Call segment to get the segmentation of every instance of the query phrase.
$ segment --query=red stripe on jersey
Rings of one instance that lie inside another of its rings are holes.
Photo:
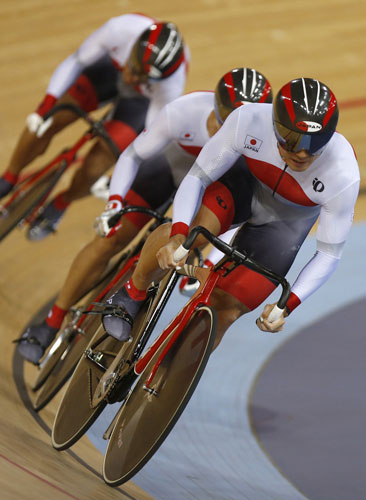
[[[156,24],[156,29],[152,30],[150,34],[143,58],[143,63],[147,63],[152,52],[152,48],[153,48],[161,32],[163,27],[163,23],[158,23],[160,24]]]
[[[292,100],[291,91],[291,82],[287,83],[282,89],[281,93],[284,98],[284,103],[286,107],[287,111],[292,122],[293,123],[295,119],[295,113]]]
[[[292,176],[271,164],[251,158],[245,157],[248,166],[253,175],[272,190],[274,190],[278,181],[282,174],[282,178],[275,192],[284,198],[296,204],[304,206],[316,206],[317,204],[312,201],[305,193],[297,181]]]
[[[228,94],[233,105],[236,99],[236,98],[233,79],[231,72],[226,75],[225,76],[224,80],[227,86]]]
[[[261,98],[260,98],[259,102],[262,103],[266,102],[267,98],[271,91],[271,87],[268,81],[266,81]]]
[[[178,142],[179,146],[184,150],[190,154],[196,156],[198,156],[202,149],[202,147],[198,146],[192,146],[184,145]]]
[[[323,123],[323,127],[325,127],[336,109],[337,102],[335,97],[333,93],[331,92],[330,100],[328,106],[328,110],[324,118]]]

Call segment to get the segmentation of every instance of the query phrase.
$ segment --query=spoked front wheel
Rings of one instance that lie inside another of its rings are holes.
[[[0,241],[26,217],[27,217],[46,195],[52,190],[67,167],[66,164],[61,163],[59,167],[52,170],[34,183],[30,188],[21,192],[7,208],[4,213],[0,214]],[[22,190],[22,185],[20,185],[19,190]]]
[[[111,486],[117,486],[125,482],[138,472],[157,450],[172,429],[191,397],[203,372],[211,353],[216,332],[216,318],[215,311],[207,306],[198,307],[193,316],[160,364],[147,391],[145,386],[147,377],[162,353],[166,344],[162,345],[150,361],[121,410],[111,435],[105,455],[103,467],[103,476],[106,483]]]

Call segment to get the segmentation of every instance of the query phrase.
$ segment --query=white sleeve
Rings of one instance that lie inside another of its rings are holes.
[[[358,195],[359,187],[359,181],[356,181],[334,197],[326,202],[321,208],[317,233],[317,239],[322,242],[328,244],[335,244],[344,242],[352,225],[354,212],[354,206]]]
[[[153,157],[162,152],[165,147],[172,139],[173,133],[170,126],[169,113],[165,107],[159,114],[149,128],[143,131],[124,151],[120,156],[115,166],[112,176],[110,186],[110,196],[115,195],[119,195],[124,199],[136,176],[142,161]]]
[[[296,280],[291,290],[302,302],[319,288],[327,281],[337,268],[353,219],[354,205],[356,201],[359,187],[359,182],[357,181],[330,200],[321,208],[317,233],[317,250],[314,256],[303,269]]]
[[[196,161],[178,188],[174,201],[173,210],[173,224],[180,222],[190,225],[196,213],[200,206],[203,194],[207,186],[221,177],[236,161],[240,155],[235,145],[236,132],[237,126],[237,118],[234,111],[227,119],[221,128],[206,144],[201,151]]]
[[[179,68],[168,78],[152,83],[153,89],[145,122],[147,127],[149,126],[164,106],[183,95],[186,79],[186,73],[185,64],[181,64]]]
[[[340,258],[333,255],[322,252],[318,248],[314,256],[301,271],[294,284],[291,288],[291,291],[300,299],[301,303],[323,285],[332,275],[338,266]]]
[[[58,98],[74,83],[85,67],[94,63],[99,59],[109,53],[106,45],[106,41],[108,33],[108,20],[102,27],[95,31],[83,42],[79,48],[59,65],[54,72],[51,78],[48,86],[47,93],[52,95]]]

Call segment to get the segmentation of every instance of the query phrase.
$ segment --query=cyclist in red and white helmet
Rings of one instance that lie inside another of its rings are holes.
[[[89,36],[76,51],[64,60],[55,70],[50,80],[45,97],[36,110],[27,117],[25,129],[20,138],[6,170],[0,178],[0,198],[9,193],[16,183],[21,170],[46,150],[53,136],[78,118],[68,111],[58,113],[48,120],[42,118],[56,104],[68,102],[79,105],[83,110],[89,112],[107,104],[113,102],[113,107],[106,123],[107,130],[121,151],[149,124],[164,105],[183,94],[186,80],[189,52],[177,27],[171,22],[159,22],[152,18],[141,14],[127,14],[111,19]],[[102,140],[97,140],[74,177],[70,187],[55,198],[30,228],[27,238],[39,241],[55,230],[69,204],[74,201],[90,194],[90,187],[116,160]]]
[[[200,204],[201,193],[213,182],[227,171],[239,156],[243,155],[250,170],[256,180],[247,221],[238,233],[235,243],[254,258],[279,274],[286,275],[302,243],[317,220],[317,247],[314,256],[300,273],[292,288],[286,311],[280,319],[272,323],[268,322],[268,316],[274,305],[267,305],[257,323],[260,330],[277,332],[283,328],[285,316],[297,307],[332,275],[338,265],[346,239],[352,224],[354,207],[358,193],[360,177],[357,161],[352,146],[336,129],[338,118],[337,102],[333,93],[326,85],[316,79],[298,78],[282,86],[272,105],[247,105],[230,114],[220,131],[203,149],[189,173],[181,184],[174,201],[174,222],[170,242],[159,251],[159,261],[163,268],[173,266],[173,252],[184,239],[194,215]],[[221,310],[220,338],[233,319],[261,304],[275,287],[267,280],[241,268],[221,280],[217,294],[225,297],[226,310]]]
[[[82,294],[98,281],[111,257],[132,240],[149,219],[143,214],[128,214],[122,218],[122,223],[111,229],[108,222],[125,204],[132,204],[157,209],[167,202],[191,167],[202,148],[219,129],[228,112],[251,100],[258,102],[263,94],[266,101],[271,98],[271,88],[266,78],[254,69],[244,68],[237,68],[225,74],[219,81],[215,91],[202,91],[192,92],[177,99],[165,106],[155,119],[121,155],[114,170],[110,187],[110,198],[105,210],[96,221],[97,236],[79,252],[72,265],[67,278],[46,320],[38,325],[31,325],[24,333],[19,344],[19,352],[29,361],[37,363],[45,349],[55,336],[68,310]],[[244,160],[240,160],[229,173],[212,186],[203,202],[214,232],[222,233],[241,218],[240,212],[245,204],[234,207],[233,200],[239,193],[234,194],[236,189],[250,174],[246,169]],[[220,114],[224,109],[223,117],[216,113],[217,108]],[[126,332],[119,338],[126,338]],[[119,299],[119,295],[111,300]],[[232,205],[234,209],[227,210]]]

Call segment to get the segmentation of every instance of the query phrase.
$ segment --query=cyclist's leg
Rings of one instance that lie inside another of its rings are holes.
[[[134,224],[127,220],[120,229],[112,238],[108,239],[97,237],[82,249],[76,257],[72,264],[65,282],[55,302],[50,311],[46,320],[40,324],[30,325],[23,333],[20,340],[18,349],[21,355],[29,361],[36,364],[43,355],[46,349],[54,339],[70,307],[86,292],[96,283],[101,276],[110,259],[122,249],[138,233],[139,229]]]
[[[0,180],[9,179],[13,187],[16,183],[18,175],[22,169],[46,151],[54,135],[79,118],[71,111],[63,110],[54,115],[52,124],[42,137],[38,138],[35,134],[30,132],[26,126],[23,131],[12,155],[7,168]],[[86,111],[97,109],[99,101],[94,84],[84,72],[64,95],[59,98],[56,104],[69,103],[77,105]],[[0,197],[7,193],[0,190]]]
[[[140,167],[138,175],[135,180],[132,187],[134,192],[139,194],[141,200],[147,203],[151,208],[158,209],[166,204],[174,192],[175,188],[169,164],[163,155],[144,161]],[[146,291],[148,284],[145,289],[138,290],[134,284],[132,279],[131,279],[108,300],[111,304],[117,305],[125,309],[133,320],[144,303],[146,298]],[[124,340],[129,336],[132,326],[121,319],[112,315],[103,317],[103,323],[106,331],[120,340]],[[135,198],[135,202],[127,194],[126,201],[133,204],[142,205],[140,200]],[[136,214],[127,214],[126,216],[132,221],[136,218]],[[139,215],[139,219],[143,220],[143,216]]]
[[[248,193],[239,185],[243,179],[242,167],[239,163],[231,169],[230,174],[224,176],[212,184],[207,188],[202,200],[202,204],[193,221],[190,227],[203,226],[216,235],[224,233],[229,229],[231,225],[249,217],[250,212],[251,190],[247,189]],[[139,262],[132,277],[136,287],[141,290],[147,288],[152,281],[159,281],[166,272],[160,269],[156,255],[159,249],[169,242],[171,227],[169,223],[158,228],[150,235],[143,248]],[[199,247],[208,243],[203,236],[199,236],[196,241],[194,246]],[[245,197],[244,208],[239,206],[238,199]]]
[[[254,260],[280,275],[285,276],[293,263],[302,244],[317,218],[316,213],[306,217],[297,217],[277,221],[273,221],[257,226],[246,224],[238,231],[234,241],[235,246],[249,255]],[[218,345],[227,329],[242,315],[253,310],[263,303],[273,291],[277,285],[263,276],[243,266],[239,266],[226,276],[220,278],[211,297],[213,307],[217,310],[218,324],[215,347]],[[292,210],[287,207],[289,214]]]
[[[132,279],[136,287],[140,290],[146,290],[149,285],[152,281],[159,281],[165,276],[168,271],[160,269],[156,255],[159,249],[163,246],[168,243],[170,236],[171,228],[171,224],[167,223],[158,227],[148,238],[142,250],[140,259],[132,276]],[[220,222],[215,213],[205,206],[202,205],[195,218],[192,227],[202,225],[215,234],[219,234],[221,226]],[[203,237],[198,237],[194,246],[198,247],[207,243]]]

